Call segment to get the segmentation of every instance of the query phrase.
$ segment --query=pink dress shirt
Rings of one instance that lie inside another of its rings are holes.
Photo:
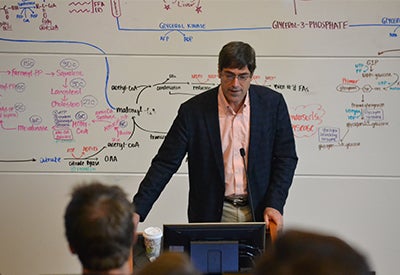
[[[247,155],[250,131],[250,103],[248,93],[247,94],[243,105],[236,114],[231,107],[230,107],[220,87],[218,94],[218,107],[220,130],[221,139],[224,164],[225,182],[225,196],[240,195],[247,195],[247,187],[245,165],[243,158],[240,153],[240,149],[244,147],[246,154],[246,166],[247,164]]]

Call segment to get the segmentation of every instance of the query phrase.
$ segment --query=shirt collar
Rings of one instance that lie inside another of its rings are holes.
[[[224,110],[233,114],[235,114],[235,113],[231,107],[229,105],[223,93],[221,86],[219,86],[218,93],[218,105],[220,109],[220,110]],[[247,108],[250,104],[249,95],[249,91],[247,91],[246,94],[244,103],[240,109],[239,112],[242,112],[244,108]]]

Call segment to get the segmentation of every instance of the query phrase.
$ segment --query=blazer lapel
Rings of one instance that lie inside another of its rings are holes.
[[[210,94],[211,100],[205,100],[209,103],[205,108],[204,117],[209,139],[212,146],[215,158],[221,179],[225,179],[224,178],[223,153],[222,152],[220,132],[219,122],[218,105],[218,93],[219,85]]]
[[[256,92],[254,92],[251,85],[249,90],[250,102],[250,136],[248,154],[248,171],[251,171],[252,164],[254,163],[253,155],[253,150],[258,150],[256,144],[260,144],[261,140],[261,136],[262,128],[265,127],[265,122],[260,115],[262,112],[261,108],[264,108],[261,105],[261,101]],[[253,173],[249,172],[249,176]]]

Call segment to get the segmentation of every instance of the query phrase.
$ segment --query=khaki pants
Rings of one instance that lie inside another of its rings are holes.
[[[249,205],[241,207],[236,207],[230,203],[228,202],[224,202],[222,215],[221,222],[249,222],[253,221],[251,211],[251,209]]]

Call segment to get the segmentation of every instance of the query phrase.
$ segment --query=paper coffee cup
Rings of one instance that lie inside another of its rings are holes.
[[[150,261],[152,261],[160,255],[161,246],[161,242],[163,234],[161,229],[158,227],[149,227],[144,230],[143,234],[145,247],[146,251],[146,255]]]

